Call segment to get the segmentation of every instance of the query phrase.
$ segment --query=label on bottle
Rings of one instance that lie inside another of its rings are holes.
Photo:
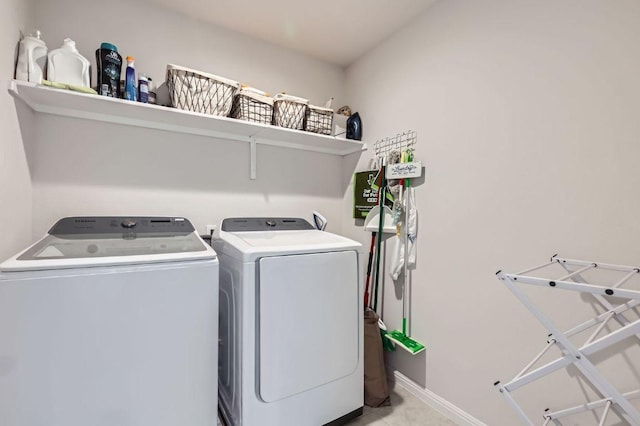
[[[135,73],[135,68],[130,64],[126,67],[125,82],[125,99],[132,101],[137,101],[137,91]]]
[[[139,91],[138,101],[144,103],[148,103],[149,98],[148,81],[145,79],[140,79],[138,83],[138,87]]]
[[[122,59],[118,53],[114,51],[106,49],[98,49],[96,52],[97,68],[98,90],[100,95],[112,97],[119,97],[120,93],[119,83],[121,74]]]

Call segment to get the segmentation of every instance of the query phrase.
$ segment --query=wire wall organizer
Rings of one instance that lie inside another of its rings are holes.
[[[519,373],[508,383],[495,382],[494,385],[526,426],[534,424],[513,397],[512,392],[536,380],[568,366],[575,366],[598,393],[601,399],[558,410],[545,410],[543,414],[543,425],[562,425],[561,418],[591,411],[600,417],[599,425],[604,425],[612,410],[625,421],[634,426],[640,426],[640,413],[629,400],[640,397],[640,389],[622,393],[607,380],[591,361],[591,357],[605,349],[624,340],[635,338],[635,343],[640,343],[640,320],[629,320],[631,314],[635,318],[634,309],[640,305],[640,291],[621,287],[640,272],[640,268],[561,258],[553,256],[549,262],[514,274],[497,271],[496,276],[506,285],[548,332],[547,343],[543,350]],[[592,296],[604,312],[565,331],[558,328],[524,293],[519,285],[529,285],[547,288],[551,291],[568,290]],[[532,369],[551,347],[559,349],[562,356],[537,368]],[[562,275],[555,279],[537,277],[543,272],[548,275],[551,265],[560,265]],[[575,336],[594,328],[581,346],[574,344]],[[582,275],[594,272],[598,270],[598,283],[590,284]],[[600,284],[601,277],[609,276],[613,284]]]
[[[404,149],[413,149],[417,141],[417,131],[410,130],[391,137],[389,137],[379,140],[374,143],[374,154],[376,158],[386,158],[391,151],[400,151]]]

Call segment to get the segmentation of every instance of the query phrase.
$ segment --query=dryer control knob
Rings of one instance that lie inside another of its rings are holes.
[[[137,224],[136,222],[130,219],[125,219],[121,222],[121,226],[125,228],[132,228],[136,226]]]
[[[267,220],[266,223],[266,225],[270,227],[274,227],[276,226],[276,222],[272,220]]]

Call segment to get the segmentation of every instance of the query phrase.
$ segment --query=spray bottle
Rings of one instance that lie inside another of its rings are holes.
[[[136,81],[135,72],[134,61],[134,57],[130,56],[126,56],[127,64],[125,82],[125,99],[127,100],[136,101],[137,99]]]

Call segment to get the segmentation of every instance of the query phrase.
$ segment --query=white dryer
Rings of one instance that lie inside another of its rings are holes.
[[[232,426],[314,426],[343,424],[361,414],[363,405],[363,384],[362,283],[359,264],[359,243],[331,233],[315,230],[306,220],[294,218],[230,218],[223,221],[212,241],[220,261],[220,308],[219,389],[221,410]]]
[[[215,426],[217,419],[218,262],[215,252],[201,240],[188,219],[168,217],[76,217],[59,220],[42,240],[0,265],[0,424],[4,426],[107,426],[174,425]]]

